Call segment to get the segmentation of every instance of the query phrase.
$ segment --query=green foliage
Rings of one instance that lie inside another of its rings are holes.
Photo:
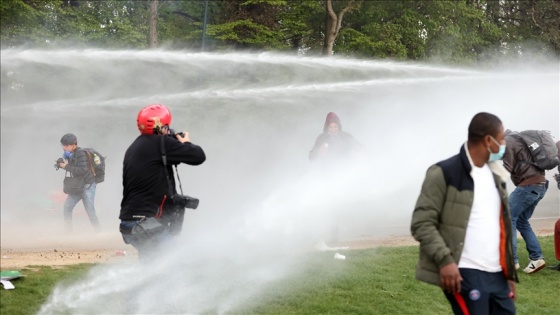
[[[560,1],[545,0],[541,1],[503,0],[498,7],[488,13],[489,17],[494,21],[499,24],[504,33],[502,38],[503,42],[513,43],[510,48],[515,53],[521,52],[532,49],[555,53],[556,55],[560,54],[560,29],[558,22],[560,19]],[[485,1],[491,4],[491,0]],[[525,43],[531,43],[529,46]]]
[[[424,20],[427,27],[427,37],[426,50],[428,57],[446,62],[459,63],[473,63],[477,61],[477,47],[489,43],[486,38],[486,34],[482,33],[483,29],[480,26],[485,18],[483,12],[470,5],[465,2],[461,1],[447,3],[437,2],[427,2],[423,9],[428,18]]]
[[[146,39],[147,27],[146,12],[141,3],[133,1],[79,1],[77,6],[67,6],[63,0],[32,1],[14,0],[2,3],[2,45],[19,46],[23,45],[40,46],[102,47],[115,48],[141,48],[146,47]],[[4,16],[10,17],[4,21]]]
[[[324,39],[325,10],[323,5],[318,1],[306,1],[298,2],[290,1],[283,9],[280,15],[281,21],[279,28],[284,40],[293,50],[298,51],[301,49],[316,51],[321,51]]]
[[[57,7],[60,1],[54,0],[47,0],[43,1],[37,0],[32,1],[16,0],[10,1],[0,1],[0,12],[1,40],[3,44],[6,43],[11,46],[37,45],[40,46],[46,43],[43,39],[50,31],[43,26],[49,18],[47,9]]]
[[[477,61],[478,54],[482,51],[481,47],[490,46],[500,35],[498,27],[490,23],[485,17],[483,11],[462,1],[430,1],[426,2],[406,1],[366,1],[360,13],[349,17],[347,23],[365,36],[360,36],[353,34],[351,42],[342,37],[337,44],[336,51],[380,58],[434,59],[452,63],[471,63]],[[354,41],[360,37],[359,45]]]
[[[272,48],[278,48],[282,47],[282,43],[278,41],[279,34],[262,25],[257,24],[250,20],[238,20],[238,21],[209,26],[208,30],[208,34],[218,39],[228,42],[238,48],[251,48],[255,49]]]
[[[169,1],[161,2],[158,13],[158,34],[159,42],[165,47],[179,49],[189,48],[193,49],[197,49],[201,47],[202,33],[204,17],[205,1]],[[208,19],[209,25],[214,23],[214,16],[211,12],[219,11],[222,5],[220,2],[210,0],[208,4],[210,13]]]
[[[557,22],[560,18],[560,1],[487,0],[469,1],[455,1],[378,0],[373,1],[356,1],[360,8],[345,15],[333,48],[335,54],[371,58],[384,58],[441,61],[447,63],[472,64],[502,56],[519,56],[530,50],[560,56],[560,30]],[[157,26],[159,41],[163,47],[197,49],[201,47],[205,7],[208,3],[207,28],[206,34],[210,50],[236,49],[291,50],[298,53],[317,54],[323,50],[326,24],[326,0],[239,0],[233,1],[178,0],[159,2]],[[0,2],[1,47],[48,47],[96,47],[108,49],[147,49],[149,9],[149,1],[117,0],[94,1],[90,0],[10,0]],[[349,4],[348,0],[332,1],[336,13]]]
[[[103,47],[110,47],[119,49],[126,48],[143,48],[147,46],[146,36],[148,29],[145,17],[147,16],[146,9],[131,1],[113,2],[109,1],[91,2],[89,1],[75,8],[65,8],[58,13],[59,17],[57,27],[60,30],[58,36],[59,40],[65,44],[86,46]]]

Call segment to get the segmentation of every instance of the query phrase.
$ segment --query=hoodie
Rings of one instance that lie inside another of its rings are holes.
[[[324,125],[323,132],[318,136],[312,149],[309,153],[309,159],[312,161],[320,159],[323,159],[331,161],[339,161],[342,159],[349,157],[352,152],[356,151],[359,145],[352,135],[342,130],[342,126],[340,118],[333,112],[328,112]],[[328,134],[328,128],[331,123],[336,123],[339,127],[339,132],[334,135]]]
[[[340,130],[342,130],[342,125],[339,117],[333,112],[329,112],[327,115],[325,122],[323,131],[324,133],[328,133],[328,126],[332,123],[336,123],[339,127]]]

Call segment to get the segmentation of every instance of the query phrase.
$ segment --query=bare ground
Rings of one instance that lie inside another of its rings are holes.
[[[126,260],[137,260],[137,253],[133,247],[124,244],[118,235],[111,234],[98,236],[96,241],[91,236],[86,240],[78,238],[73,238],[64,243],[57,243],[47,239],[42,243],[37,243],[38,247],[33,248],[15,244],[17,246],[6,246],[2,245],[1,252],[0,266],[2,270],[28,268],[34,266],[47,266],[56,267],[84,263],[108,263]],[[391,236],[372,238],[365,238],[342,241],[336,246],[346,246],[350,249],[362,249],[383,246],[405,246],[418,244],[411,236],[401,235],[391,235]],[[540,227],[534,231],[539,235],[552,235],[555,218],[542,223],[538,226],[549,226],[550,228]]]

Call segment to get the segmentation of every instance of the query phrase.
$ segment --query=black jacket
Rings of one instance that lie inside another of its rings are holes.
[[[171,206],[167,179],[161,155],[161,137],[163,137],[167,158],[168,172],[172,185],[171,191],[175,194],[175,183],[172,166],[181,163],[196,165],[202,164],[206,158],[202,148],[189,142],[182,143],[172,136],[148,135],[140,135],[130,146],[126,151],[123,164],[123,195],[119,219],[124,220],[130,220],[143,217],[155,217],[160,210],[164,211]]]
[[[95,179],[89,168],[89,161],[85,152],[85,151],[78,147],[74,152],[72,156],[68,159],[68,163],[65,168],[65,171],[71,173],[73,177],[84,177],[83,184],[89,184],[94,183]]]

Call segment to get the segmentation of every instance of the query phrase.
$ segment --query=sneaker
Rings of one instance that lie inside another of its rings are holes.
[[[558,263],[558,264],[554,266],[548,267],[548,269],[553,270],[560,271],[560,263]]]
[[[536,273],[538,271],[542,269],[546,266],[544,259],[540,259],[538,260],[532,260],[529,264],[523,271],[524,272],[528,274]]]
[[[520,267],[519,263],[515,263],[515,270],[518,270]]]

